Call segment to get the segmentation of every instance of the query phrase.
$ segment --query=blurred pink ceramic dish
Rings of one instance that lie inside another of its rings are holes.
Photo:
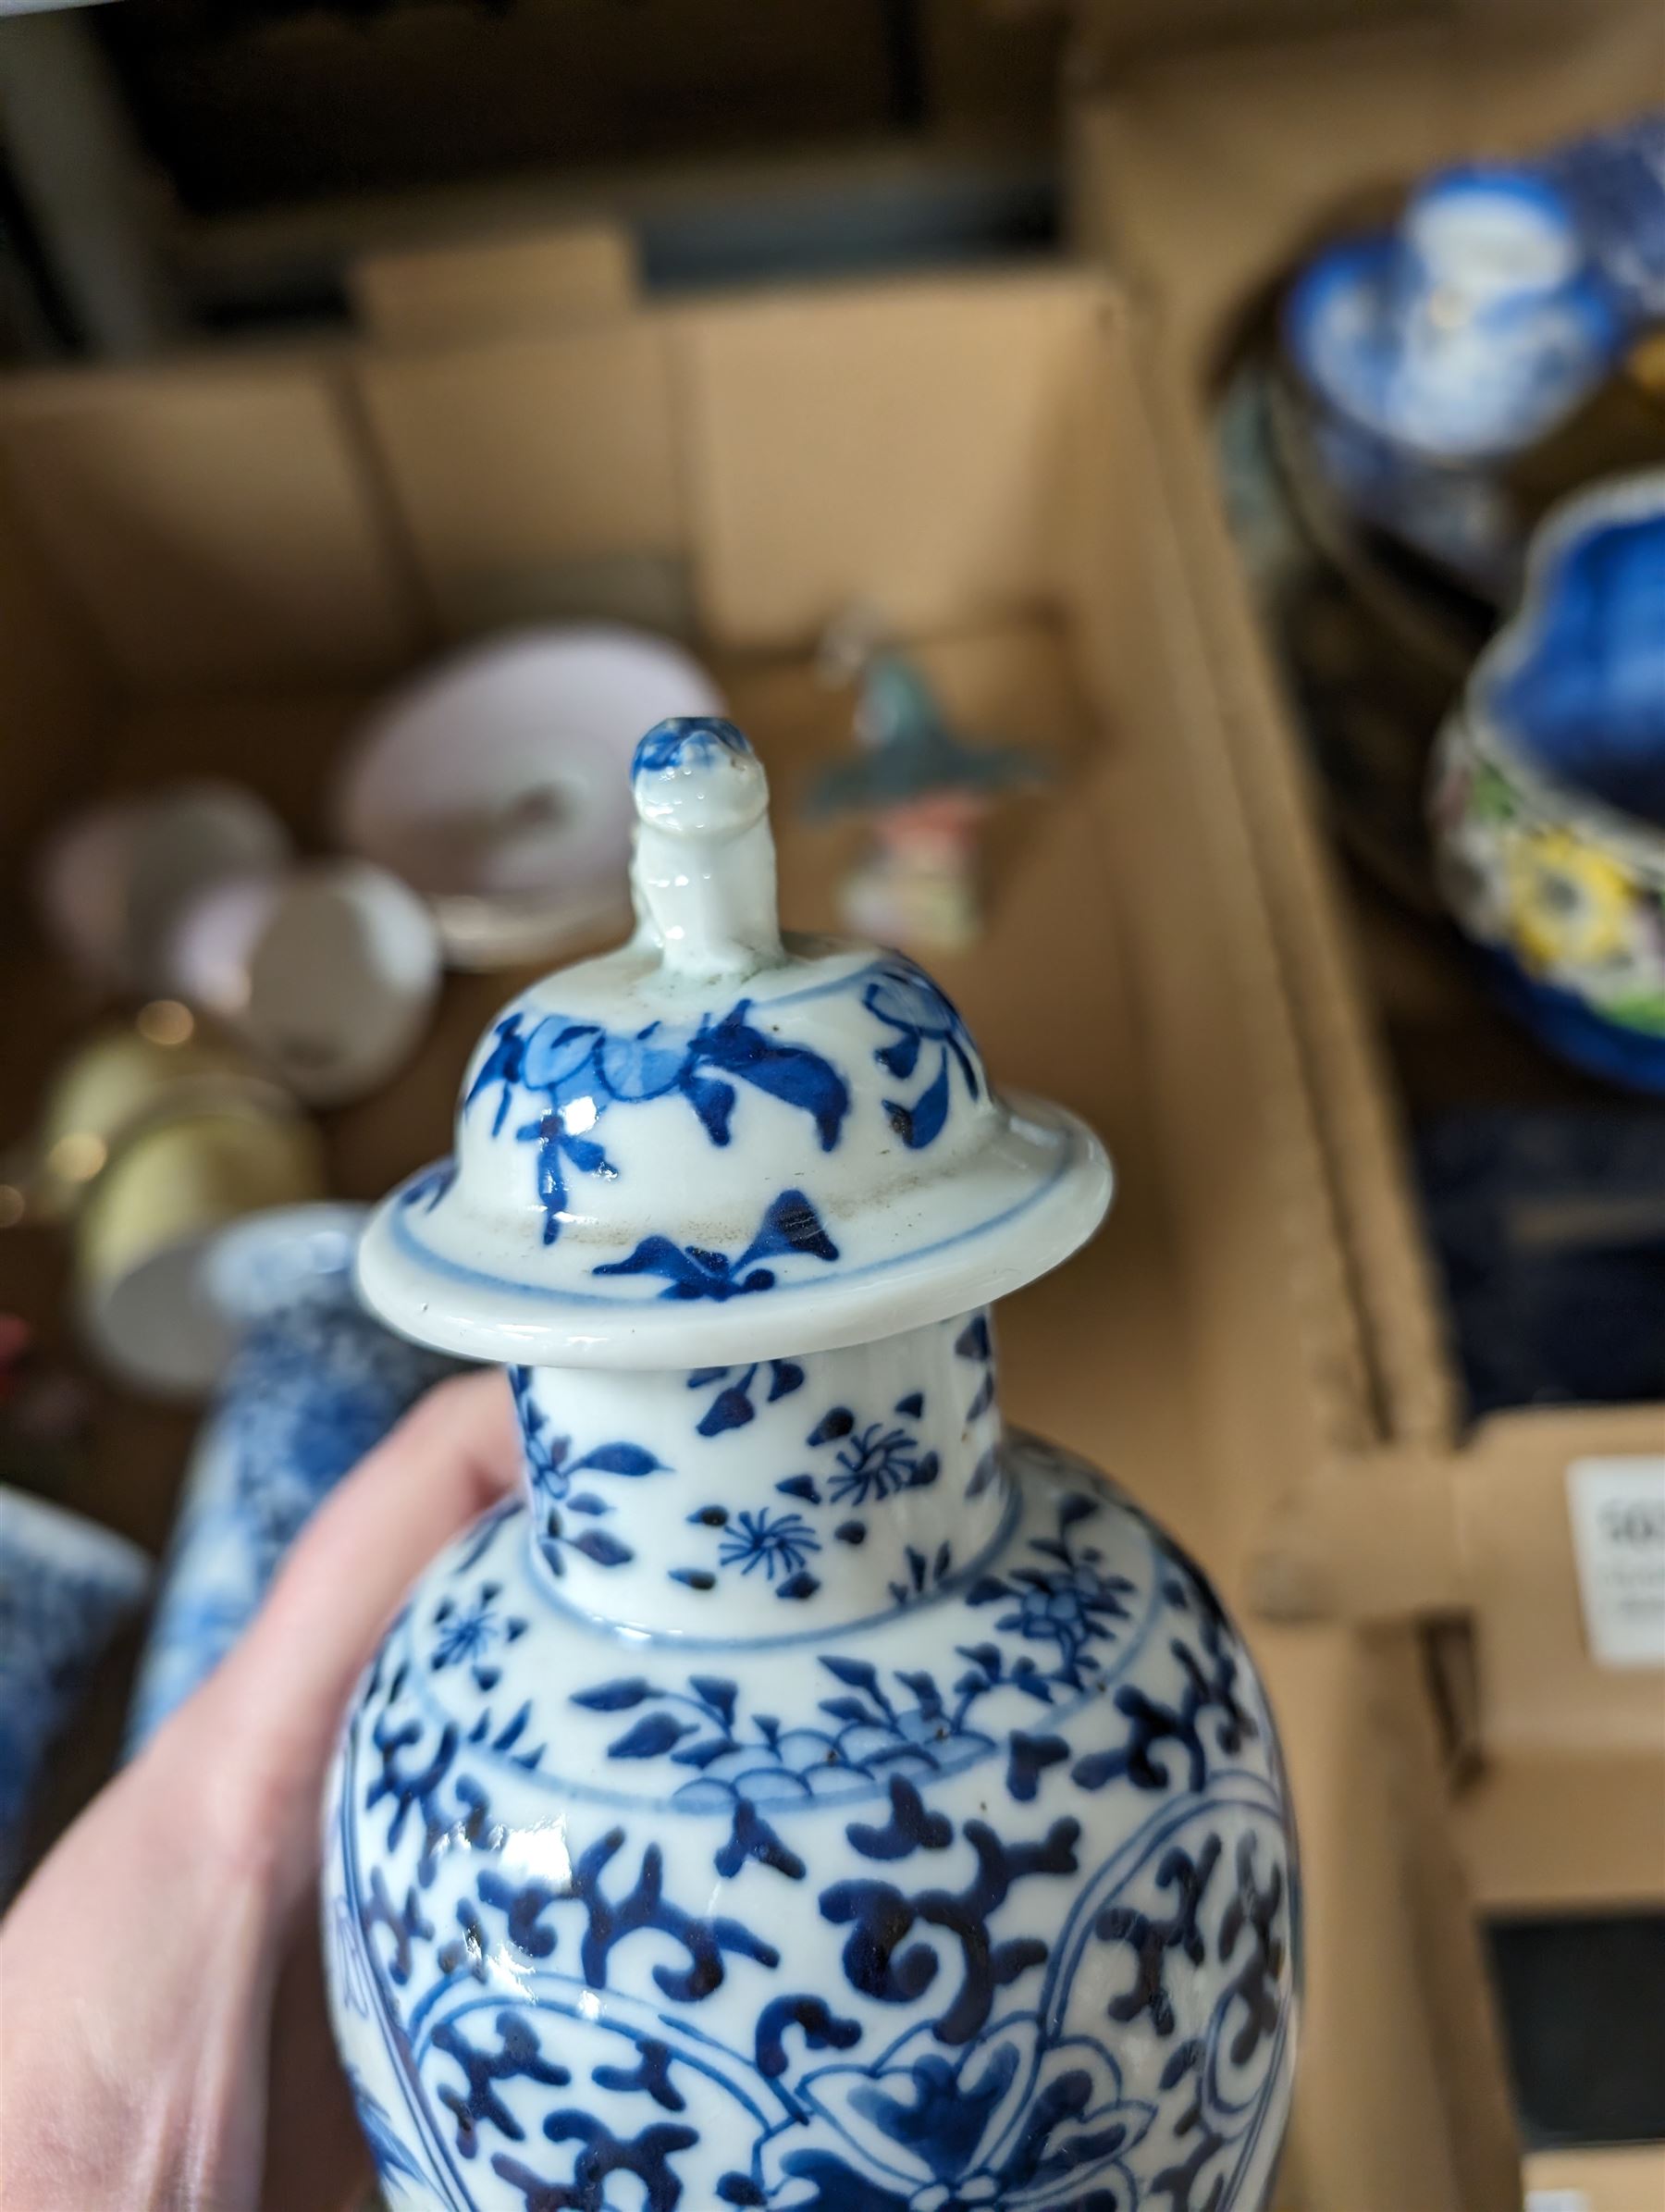
[[[419,1044],[431,1019],[442,965],[435,921],[425,900],[388,870],[361,859],[336,859],[286,871],[239,876],[214,886],[181,914],[169,945],[167,988],[233,1026],[290,1091],[313,1106],[340,1105],[366,1094],[396,1073]]]
[[[484,970],[536,958],[627,914],[626,882],[633,822],[627,770],[640,731],[669,716],[721,717],[724,704],[706,671],[670,640],[614,624],[548,627],[501,637],[452,658],[387,699],[359,732],[338,790],[336,826],[342,844],[400,874],[430,902],[448,959],[455,966]]]
[[[184,782],[150,795],[103,802],[68,818],[48,840],[36,874],[36,900],[47,934],[73,966],[104,984],[146,991],[166,988],[167,945],[180,913],[213,885],[233,875],[277,869],[288,859],[290,844],[283,826],[257,796],[234,785],[204,779]]]

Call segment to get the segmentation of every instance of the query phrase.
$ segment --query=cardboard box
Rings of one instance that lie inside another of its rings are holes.
[[[1152,402],[1157,463],[1174,513],[1247,825],[1292,1001],[1323,1160],[1328,1286],[1306,1303],[1310,1394],[1321,1446],[1306,1468],[1289,1467],[1258,1499],[1250,1579],[1264,1608],[1285,1618],[1471,1618],[1475,1625],[1479,1735],[1492,1758],[1665,1754],[1665,1669],[1597,1663],[1581,1604],[1569,1514],[1568,1470],[1584,1459],[1635,1459],[1665,1452],[1665,1406],[1509,1410],[1466,1427],[1380,1037],[1383,1003],[1406,1010],[1424,1058],[1460,1068],[1479,1035],[1511,1047],[1451,967],[1346,889],[1325,845],[1301,741],[1224,516],[1208,420],[1208,389],[1236,315],[1345,209],[1442,161],[1529,151],[1665,97],[1665,18],[1657,7],[1596,6],[1548,19],[1474,15],[1303,45],[1251,46],[1150,68],[1082,109],[1076,125],[1078,216],[1085,237],[1116,260],[1141,307],[1134,341]]]
[[[1003,1323],[1011,1411],[1116,1468],[1243,1602],[1261,1501],[1321,1465],[1332,1443],[1314,1357],[1338,1362],[1329,1396],[1345,1404],[1363,1390],[1363,1332],[1342,1275],[1316,1095],[1210,665],[1210,650],[1117,292],[1095,275],[1066,271],[760,295],[461,343],[179,365],[27,381],[0,391],[0,692],[8,881],[32,831],[74,795],[211,766],[253,782],[314,842],[330,759],[380,679],[496,607],[567,606],[652,572],[672,580],[774,779],[787,920],[824,927],[847,840],[804,827],[793,801],[814,760],[845,740],[848,705],[813,684],[808,656],[820,627],[856,593],[880,598],[969,725],[1048,747],[1063,788],[1001,816],[993,839],[993,928],[976,953],[940,965],[998,1073],[1064,1099],[1105,1132],[1122,1174],[1112,1226],[1076,1263],[1012,1301]],[[1520,2169],[1474,1925],[1444,1810],[1445,1773],[1414,1636],[1332,1625],[1261,1626],[1253,1640],[1277,1711],[1301,1825],[1307,1963],[1303,2067],[1279,2204],[1314,2212],[1501,2212],[1519,2206]],[[337,1188],[367,1197],[443,1145],[463,1055],[512,979],[452,979],[434,1037],[394,1090],[331,1118],[327,1133]],[[154,1543],[164,1535],[186,1426],[111,1397],[77,1502]],[[80,1012],[18,931],[0,964],[10,1128]],[[26,1236],[0,1241],[0,1304],[56,1318],[49,1255]]]

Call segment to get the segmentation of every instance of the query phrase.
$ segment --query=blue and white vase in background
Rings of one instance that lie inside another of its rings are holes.
[[[97,1662],[117,1634],[139,1613],[151,1582],[152,1562],[136,1545],[80,1515],[11,1488],[0,1487],[0,1903],[10,1894],[23,1856],[32,1798],[47,1754],[74,1719]]]
[[[462,1085],[455,1157],[396,1191],[365,1231],[359,1279],[376,1309],[431,1343],[508,1365],[524,1446],[524,1494],[478,1521],[418,1582],[354,1698],[327,1798],[323,1903],[335,2030],[388,2200],[425,2212],[773,2207],[808,2212],[1246,2212],[1265,2203],[1289,2104],[1301,1932],[1294,1834],[1271,1713],[1245,1650],[1203,1575],[1131,1502],[1072,1453],[1002,1427],[990,1304],[1083,1243],[1109,1203],[1109,1164],[1092,1131],[1055,1106],[997,1093],[956,1010],[920,970],[893,953],[779,933],[763,770],[730,724],[676,722],[649,732],[635,755],[637,934],[621,950],[535,984],[484,1038]]]
[[[389,1331],[362,1306],[352,1272],[365,1208],[321,1203],[256,1214],[221,1233],[204,1260],[205,1295],[239,1342],[196,1440],[130,1714],[126,1750],[131,1757],[225,1656],[253,1616],[291,1542],[328,1492],[452,1364]]]
[[[1603,483],[1555,509],[1535,538],[1523,605],[1482,657],[1437,745],[1429,797],[1441,890],[1453,917],[1478,948],[1497,995],[1550,1049],[1599,1076],[1665,1094],[1665,470]]]
[[[1292,285],[1284,310],[1285,348],[1315,409],[1311,436],[1314,463],[1353,513],[1411,544],[1491,597],[1517,581],[1521,534],[1511,499],[1495,476],[1498,465],[1546,438],[1597,389],[1621,356],[1628,324],[1566,197],[1542,173],[1478,166],[1433,177],[1412,196],[1394,232],[1339,243],[1316,255]]]

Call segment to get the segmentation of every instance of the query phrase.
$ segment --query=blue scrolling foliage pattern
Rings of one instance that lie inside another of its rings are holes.
[[[874,1057],[887,1073],[902,1081],[915,1077],[922,1058],[936,1051],[936,1065],[927,1084],[909,1103],[888,1099],[883,1104],[894,1129],[909,1149],[925,1149],[941,1133],[950,1111],[953,1070],[956,1068],[968,1100],[977,1101],[981,1088],[970,1036],[954,1004],[922,970],[898,956],[883,965],[864,989],[863,1003],[879,1022],[893,1032],[891,1040],[875,1050]]]
[[[521,1775],[541,1774],[530,1734],[568,1740],[551,1712],[464,1732],[418,1695],[442,1649],[440,1677],[494,1655],[480,1624],[508,1619],[492,1548],[514,1509],[454,1555],[452,1608],[402,1657],[396,1625],[355,1720],[339,1826],[363,1829],[380,1863],[334,1917],[394,2070],[355,2087],[393,2201],[457,2208],[512,2201],[536,2212],[691,2212],[694,2205],[817,2212],[1213,2212],[1233,2204],[1282,2075],[1295,1897],[1278,1822],[1276,1766],[1225,1619],[1208,1586],[1154,1536],[1147,1618],[1099,1530],[1107,1497],[1064,1487],[989,1573],[953,1600],[989,1624],[951,1685],[928,1671],[893,1671],[833,1647],[818,1654],[829,1688],[813,1718],[755,1711],[758,1675],[619,1676],[570,1693],[623,1778],[664,1773],[666,1811],[722,1816],[710,1874],[694,1877],[685,1847],[624,1815],[597,1821],[574,1798],[546,1851],[515,1840],[550,1832],[509,1809]],[[796,1889],[834,1948],[816,1994],[796,1985],[767,1885]],[[1096,1871],[1084,1858],[1083,1815],[1096,1794],[1115,1788],[1150,1810]],[[1111,1663],[1139,1641],[1169,1653],[1160,1692],[1118,1680]],[[979,1759],[999,1762],[972,1802],[941,1795],[943,1779]],[[387,2108],[391,2095],[416,2096],[429,2115],[425,2149]],[[1033,1733],[1012,1723],[1012,1699],[1034,1713]]]
[[[512,1130],[516,1141],[536,1143],[544,1242],[558,1242],[565,1217],[568,1171],[612,1180],[619,1172],[594,1131],[610,1109],[679,1096],[686,1100],[712,1145],[727,1146],[740,1081],[805,1113],[813,1122],[822,1151],[833,1150],[850,1104],[848,1086],[829,1061],[805,1047],[780,1043],[750,1021],[751,1001],[741,998],[717,1020],[707,1016],[692,1030],[654,1020],[631,1036],[613,1032],[597,1023],[549,1013],[528,1023],[524,1008],[505,1015],[462,1102],[463,1114],[496,1089],[491,1133],[500,1134],[521,1093],[542,1102],[542,1110]]]
[[[630,1547],[604,1528],[593,1526],[573,1534],[572,1516],[600,1521],[613,1510],[606,1498],[591,1490],[573,1490],[574,1479],[581,1474],[636,1479],[669,1471],[664,1463],[640,1445],[623,1440],[603,1443],[574,1458],[571,1440],[552,1433],[547,1410],[537,1402],[535,1369],[517,1366],[508,1371],[537,1525],[536,1539],[541,1556],[556,1576],[564,1574],[563,1550],[571,1548],[604,1569],[627,1564],[635,1555]]]
[[[812,1204],[801,1190],[794,1189],[780,1193],[766,1210],[755,1236],[735,1258],[710,1248],[680,1245],[659,1232],[641,1240],[625,1259],[597,1265],[591,1272],[600,1276],[644,1274],[665,1279],[661,1298],[684,1301],[708,1299],[723,1303],[734,1296],[768,1291],[775,1286],[776,1271],[755,1262],[793,1254],[829,1262],[838,1259],[838,1249],[825,1230]]]

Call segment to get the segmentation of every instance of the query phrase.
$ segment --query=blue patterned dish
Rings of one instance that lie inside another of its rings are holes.
[[[1550,1048],[1591,1071],[1640,1088],[1665,1092],[1665,470],[1604,484],[1558,508],[1536,536],[1523,605],[1476,665],[1462,710],[1449,720],[1437,750],[1430,800],[1442,889],[1455,919],[1482,950],[1498,995]]]
[[[21,1856],[31,1798],[45,1754],[73,1719],[93,1667],[115,1635],[139,1610],[150,1582],[151,1562],[135,1545],[83,1517],[10,1488],[0,1488],[0,1900],[9,1892]]]
[[[1496,461],[1534,444],[1568,415],[1607,375],[1622,347],[1626,329],[1609,286],[1594,268],[1572,209],[1542,175],[1498,167],[1472,167],[1433,178],[1412,197],[1396,233],[1339,244],[1318,255],[1293,285],[1285,310],[1286,342],[1302,378],[1326,409],[1410,463],[1470,464]]]
[[[285,1553],[317,1504],[450,1364],[390,1333],[361,1306],[351,1276],[365,1208],[320,1203],[258,1214],[221,1233],[204,1261],[206,1297],[240,1341],[195,1442],[130,1711],[126,1749],[130,1757],[225,1656],[256,1611]]]
[[[363,1280],[388,1317],[432,1341],[508,1353],[526,1464],[524,1498],[477,1522],[418,1583],[357,1693],[327,1805],[324,1904],[334,2024],[388,2198],[426,2212],[716,2212],[735,2206],[813,2212],[1248,2212],[1266,2200],[1289,2105],[1301,1923],[1293,1831],[1273,1723],[1249,1657],[1203,1576],[1137,1509],[1080,1460],[1002,1427],[988,1299],[1054,1265],[1097,1227],[1110,1185],[1097,1141],[1058,1109],[1002,1101],[955,1008],[919,970],[889,955],[779,937],[761,768],[728,724],[667,723],[637,749],[637,935],[623,952],[536,986],[492,1030],[462,1086],[457,1161],[389,1199],[362,1247]]]

